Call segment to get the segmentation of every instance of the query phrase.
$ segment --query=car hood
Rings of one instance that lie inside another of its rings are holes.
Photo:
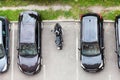
[[[82,64],[83,64],[85,68],[91,69],[94,68],[98,68],[102,62],[102,55],[92,56],[86,56],[82,55]]]
[[[23,71],[27,72],[31,72],[35,71],[38,65],[38,55],[36,56],[31,58],[19,56],[19,65]]]
[[[7,57],[5,55],[4,57],[0,59],[0,73],[3,69],[7,64]]]

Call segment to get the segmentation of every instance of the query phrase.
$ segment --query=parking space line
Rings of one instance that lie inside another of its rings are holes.
[[[79,60],[78,49],[78,31],[77,26],[76,26],[75,26],[76,38],[76,80],[79,80],[78,67]],[[77,23],[75,24],[77,25]]]
[[[110,78],[112,78],[111,74],[109,74],[109,80],[113,80]]]
[[[15,33],[14,29],[15,28],[11,27],[12,28],[11,32],[12,30],[12,39],[11,37],[12,43],[12,49],[11,53],[12,51],[11,62],[11,80],[13,80],[13,78],[14,72],[13,74],[14,66],[14,41],[15,37],[14,39]],[[11,25],[14,26],[14,23]]]
[[[46,80],[46,67],[47,66],[43,65],[43,68],[44,80]]]

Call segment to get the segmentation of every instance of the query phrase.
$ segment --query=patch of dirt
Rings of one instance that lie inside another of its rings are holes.
[[[71,6],[67,5],[55,5],[49,6],[45,6],[31,5],[27,5],[29,6],[25,6],[11,7],[1,7],[0,10],[22,10],[20,9],[29,10],[50,10],[48,9],[57,10],[62,10],[67,11],[71,9]]]
[[[115,7],[110,7],[104,9],[107,11],[111,11],[120,10],[120,6],[113,6]]]
[[[92,6],[88,8],[88,11],[95,13],[101,13],[104,9],[104,7],[100,6]]]
[[[86,9],[88,10],[88,11],[96,13],[101,13],[105,11],[111,11],[120,10],[120,6],[109,7],[97,6],[92,6]]]
[[[67,5],[63,6],[64,5],[54,5],[49,7],[51,7],[51,9],[56,10],[63,10],[67,11],[71,9],[72,7]]]
[[[75,20],[73,18],[69,17],[70,18],[65,18],[64,16],[60,16],[56,19],[59,20]]]

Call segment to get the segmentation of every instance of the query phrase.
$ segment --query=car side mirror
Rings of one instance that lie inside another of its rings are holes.
[[[78,48],[79,52],[81,49],[82,48]]]
[[[17,62],[18,65],[21,65],[19,64],[21,63]]]
[[[106,49],[104,48],[106,47],[101,47],[102,50]]]
[[[18,46],[16,48],[18,52],[20,50]]]
[[[115,49],[115,53],[118,53],[117,49],[116,51]]]
[[[16,49],[19,51],[19,48]]]
[[[38,47],[38,51],[40,48],[41,47]]]

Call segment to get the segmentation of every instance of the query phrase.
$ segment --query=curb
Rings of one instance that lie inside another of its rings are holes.
[[[44,20],[41,22],[80,22],[80,20]],[[114,23],[114,21],[112,20],[104,20],[105,23]],[[17,25],[18,21],[11,21],[11,23],[16,23]]]

